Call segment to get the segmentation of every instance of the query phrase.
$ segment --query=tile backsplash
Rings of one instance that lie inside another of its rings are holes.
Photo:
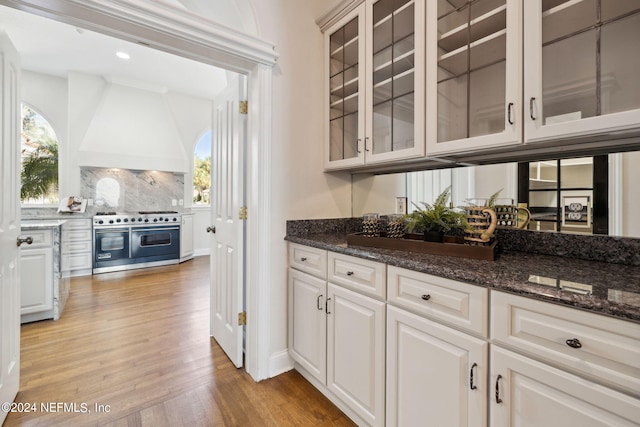
[[[178,210],[179,206],[172,206],[172,200],[184,199],[184,174],[168,172],[118,169],[91,168],[87,167],[81,169],[81,197],[94,199],[94,211],[110,211],[127,212],[143,210]]]

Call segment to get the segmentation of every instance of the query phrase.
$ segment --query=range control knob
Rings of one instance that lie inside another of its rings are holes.
[[[153,221],[156,222],[159,220],[156,218],[154,218]]]
[[[146,218],[144,220],[145,224],[147,222],[149,222],[149,220],[150,219]]]
[[[109,223],[112,224],[115,222],[113,220],[109,220]]]
[[[169,218],[165,218],[165,222],[168,222],[169,220]]]
[[[119,217],[116,221],[118,223],[120,223],[122,221]]]
[[[143,220],[142,216],[141,218],[140,216],[138,219],[138,222],[142,222]]]
[[[177,218],[174,217],[173,220],[175,222],[177,222]]]
[[[103,224],[105,222],[103,220],[99,220],[98,222],[99,224]]]
[[[131,222],[135,222],[137,220],[135,218],[131,218]]]

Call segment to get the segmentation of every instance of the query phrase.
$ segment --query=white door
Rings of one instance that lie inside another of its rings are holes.
[[[244,221],[239,218],[240,210],[244,203],[244,140],[245,116],[239,113],[239,101],[247,80],[242,76],[237,76],[230,80],[225,90],[214,101],[212,131],[212,197],[211,270],[210,274],[211,282],[211,334],[237,367],[243,366],[243,329],[239,322],[239,313],[243,312],[244,298],[243,286],[244,282],[243,266],[244,260]]]
[[[2,82],[0,114],[2,118],[0,157],[0,226],[0,402],[12,402],[17,394],[19,384],[20,362],[20,294],[19,249],[16,244],[20,231],[19,172],[20,104],[19,88],[20,74],[19,55],[6,35],[0,31],[0,55],[3,59],[0,78]],[[6,414],[4,406],[0,411],[0,425],[5,420]]]

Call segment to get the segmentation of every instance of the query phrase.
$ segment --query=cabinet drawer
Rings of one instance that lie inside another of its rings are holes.
[[[62,242],[85,241],[92,241],[92,230],[90,229],[88,230],[79,230],[63,231],[62,236]]]
[[[32,237],[33,243],[29,245],[25,243],[21,245],[22,250],[27,250],[31,248],[51,247],[53,243],[53,231],[49,229],[31,229],[27,230],[21,230],[20,238]]]
[[[492,290],[491,297],[492,309],[491,332],[494,343],[500,343],[539,359],[589,377],[640,396],[640,325],[622,320],[504,293]]]
[[[328,252],[328,261],[327,280],[332,283],[342,285],[355,291],[380,299],[386,299],[386,279],[385,274],[386,268],[385,264],[337,253]]]
[[[82,269],[92,269],[92,254],[90,251],[89,253],[69,254],[64,254],[61,259],[61,267],[62,271],[68,271]]]
[[[92,219],[74,219],[72,220],[67,220],[62,226],[63,233],[67,231],[76,230],[92,230]]]
[[[488,289],[448,279],[396,267],[389,266],[388,273],[388,302],[416,313],[460,328],[487,338],[488,326]]]
[[[289,265],[294,268],[306,272],[322,279],[326,279],[327,269],[327,251],[320,249],[302,245],[289,243]]]
[[[91,253],[92,249],[92,241],[81,241],[79,242],[63,242],[62,249],[62,253],[66,254],[79,253]]]

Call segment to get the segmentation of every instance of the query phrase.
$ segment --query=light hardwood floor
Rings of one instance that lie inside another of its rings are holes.
[[[256,384],[245,371],[234,367],[214,340],[209,338],[209,312],[208,257],[199,257],[180,265],[105,274],[72,279],[70,298],[60,320],[36,322],[22,326],[21,351],[21,388],[15,402],[35,404],[35,412],[10,413],[4,426],[207,426],[349,426],[354,425],[346,416],[297,373],[293,371]],[[44,412],[43,404],[60,412]]]

